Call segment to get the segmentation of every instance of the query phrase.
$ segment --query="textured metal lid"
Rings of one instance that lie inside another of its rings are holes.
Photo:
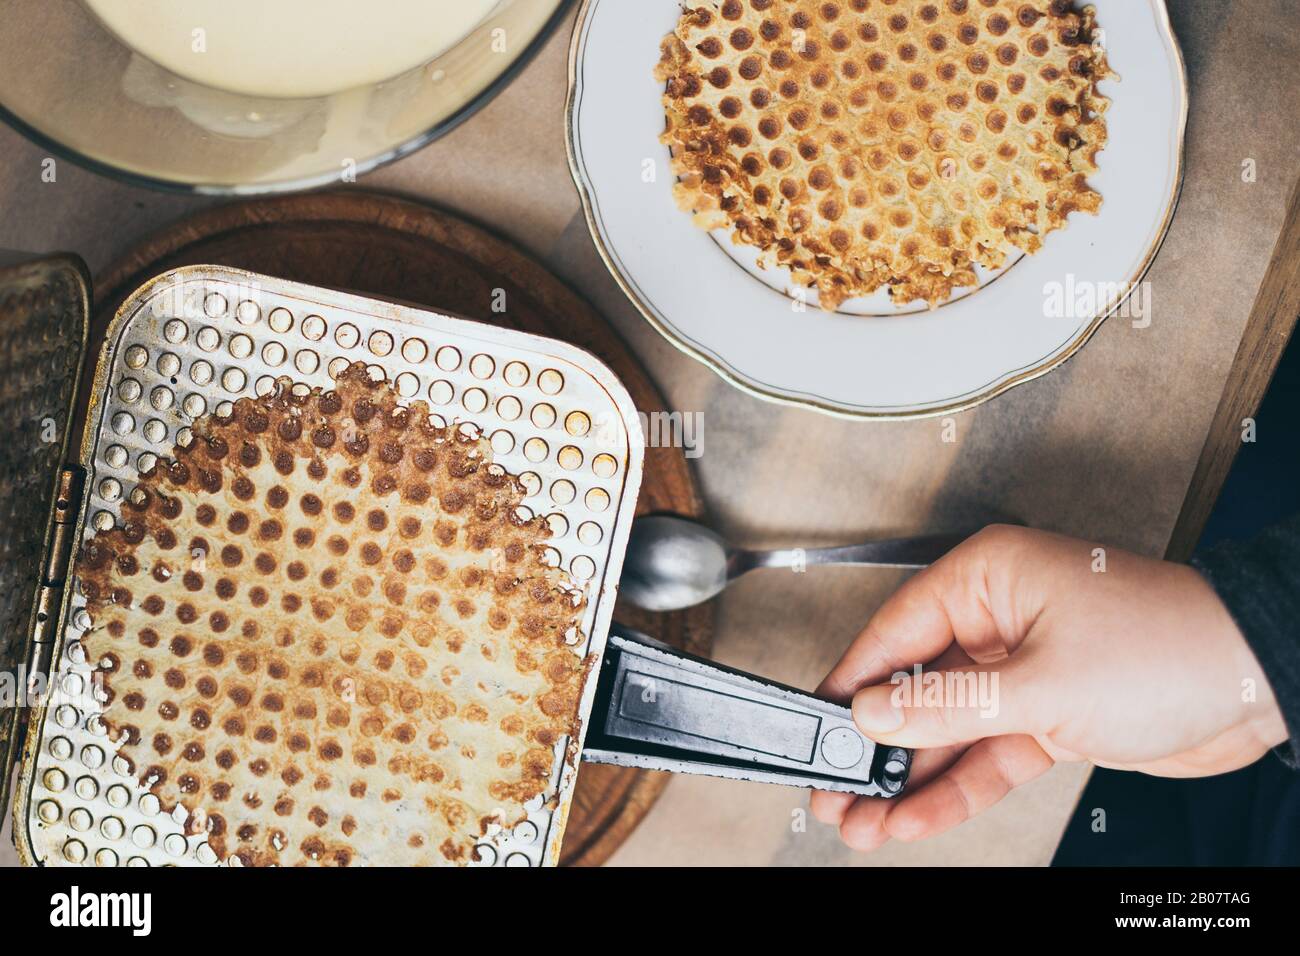
[[[65,254],[36,258],[0,252],[0,666],[6,695],[21,691],[27,675],[19,673],[26,660],[43,555],[46,547],[58,473],[65,460],[74,400],[87,339],[90,279],[81,259]],[[14,739],[21,710],[7,699],[0,710],[0,807],[5,804],[14,755]]]

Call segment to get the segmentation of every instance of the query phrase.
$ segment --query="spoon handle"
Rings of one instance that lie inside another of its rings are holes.
[[[735,550],[728,555],[728,578],[732,579],[757,568],[791,568],[803,565],[837,565],[918,568],[930,565],[968,537],[970,533],[961,533],[880,540],[861,544],[826,548],[761,550]]]

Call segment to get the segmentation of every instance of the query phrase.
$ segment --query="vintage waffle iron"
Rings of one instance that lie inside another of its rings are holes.
[[[467,422],[491,437],[496,461],[524,480],[530,503],[560,515],[570,532],[554,538],[553,559],[586,587],[587,603],[578,652],[596,661],[581,703],[582,760],[889,797],[902,792],[911,765],[910,750],[877,746],[858,732],[846,707],[673,650],[610,621],[641,476],[644,442],[632,400],[607,367],[578,348],[536,336],[217,266],[188,267],[162,274],[129,296],[109,329],[92,376],[84,425],[73,420],[87,338],[91,286],[83,263],[67,254],[38,259],[0,256],[0,411],[10,430],[0,451],[0,491],[9,513],[0,530],[0,666],[28,690],[49,692],[2,711],[3,789],[18,764],[14,835],[22,859],[33,864],[219,864],[202,834],[187,833],[116,757],[95,701],[78,694],[92,670],[78,639],[91,624],[76,582],[75,543],[120,521],[120,507],[141,472],[166,455],[200,414],[265,388],[277,373],[326,388],[341,365],[360,359],[446,411],[446,422]],[[551,799],[530,802],[525,824],[489,836],[477,847],[480,863],[540,866],[556,862],[578,769],[568,740],[559,742]],[[550,409],[544,417],[520,415],[528,406]]]

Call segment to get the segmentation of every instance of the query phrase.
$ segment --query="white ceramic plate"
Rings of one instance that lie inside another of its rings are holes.
[[[1184,64],[1162,0],[1094,0],[1110,64],[1121,79],[1102,82],[1101,92],[1113,100],[1106,117],[1110,139],[1091,182],[1104,199],[1100,215],[1074,214],[1067,228],[1049,235],[1038,255],[1025,256],[937,310],[893,307],[883,292],[849,302],[841,313],[827,314],[812,305],[796,312],[787,293],[788,273],[758,270],[751,250],[734,249],[724,233],[712,235],[697,228],[674,203],[668,151],[657,139],[663,128],[662,85],[653,78],[661,40],[674,26],[683,8],[676,0],[585,0],[571,49],[568,122],[571,166],[596,244],[628,296],[669,341],[755,396],[851,417],[900,418],[947,413],[971,407],[1065,362],[1121,305],[1145,273],[1170,223],[1180,188],[1188,95]],[[653,159],[658,175],[646,183],[646,161]],[[1136,297],[1122,311],[1136,310],[1144,297]]]

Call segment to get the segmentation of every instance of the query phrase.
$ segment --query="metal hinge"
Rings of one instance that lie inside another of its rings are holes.
[[[75,526],[81,503],[85,471],[72,465],[62,468],[59,477],[49,543],[41,572],[35,610],[28,669],[29,681],[36,674],[47,675],[51,659],[61,603],[72,560]]]

